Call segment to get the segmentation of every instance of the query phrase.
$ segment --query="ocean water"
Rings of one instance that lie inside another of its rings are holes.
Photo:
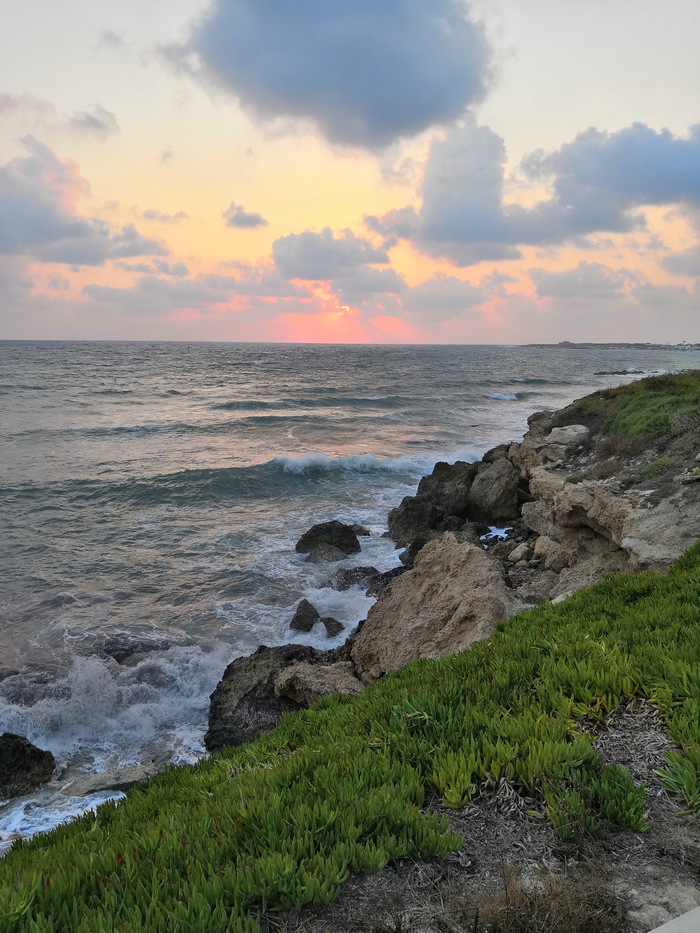
[[[0,730],[20,733],[56,755],[59,768],[52,784],[36,794],[0,805],[0,836],[38,832],[110,796],[128,769],[146,764],[187,763],[202,755],[209,696],[229,661],[258,647],[294,641],[335,648],[367,613],[372,602],[356,587],[343,594],[323,586],[334,567],[307,564],[294,550],[295,540],[314,522],[332,519],[365,524],[373,533],[344,565],[371,564],[383,570],[398,564],[398,552],[384,535],[387,514],[439,460],[476,459],[492,445],[521,437],[532,410],[558,408],[591,390],[628,381],[632,376],[595,375],[610,370],[665,371],[700,367],[700,353],[667,350],[510,347],[385,347],[218,344],[0,342]],[[302,596],[347,625],[343,636],[290,633],[289,620]]]

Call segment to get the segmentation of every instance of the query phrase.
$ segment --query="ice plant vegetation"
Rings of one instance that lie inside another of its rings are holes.
[[[645,831],[645,787],[637,785],[623,767],[606,765],[583,726],[592,721],[602,723],[619,704],[637,696],[656,706],[679,750],[670,754],[661,775],[664,785],[700,817],[700,542],[663,575],[644,573],[608,577],[557,606],[546,604],[502,622],[492,638],[457,656],[415,663],[373,685],[355,699],[332,697],[305,711],[285,716],[277,729],[248,746],[228,750],[194,767],[174,768],[131,791],[123,803],[107,806],[47,835],[16,844],[0,865],[0,928],[6,931],[169,931],[175,929],[257,931],[260,913],[331,901],[350,872],[370,872],[404,856],[441,858],[460,845],[444,820],[423,810],[424,796],[437,793],[448,807],[461,807],[478,791],[505,780],[541,801],[561,837],[594,832],[604,822]]]

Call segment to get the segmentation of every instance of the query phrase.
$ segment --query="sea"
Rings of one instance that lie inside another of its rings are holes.
[[[700,352],[667,348],[542,346],[354,346],[211,343],[0,342],[0,731],[21,734],[56,756],[57,768],[51,784],[28,796],[0,803],[0,841],[44,831],[122,792],[118,788],[135,775],[202,758],[210,696],[228,663],[260,646],[297,642],[327,649],[341,644],[373,604],[359,586],[340,593],[326,585],[335,567],[369,564],[383,571],[399,564],[399,553],[386,536],[387,514],[438,461],[475,460],[491,446],[522,437],[532,411],[558,408],[591,391],[627,382],[644,374],[700,367]],[[313,523],[332,519],[364,525],[371,533],[358,553],[339,565],[309,564],[293,545]],[[301,597],[345,624],[344,632],[332,639],[323,631],[291,632],[288,624]]]

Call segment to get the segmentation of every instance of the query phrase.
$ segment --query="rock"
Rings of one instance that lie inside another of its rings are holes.
[[[429,541],[441,537],[442,532],[434,531],[429,531],[414,538],[402,552],[399,556],[400,561],[406,569],[412,569],[416,556]]]
[[[545,438],[547,445],[558,445],[568,448],[577,448],[582,446],[589,440],[590,432],[586,426],[574,424],[560,427],[554,427]]]
[[[513,563],[524,560],[525,561],[529,561],[533,555],[533,549],[529,543],[522,542],[513,549],[508,556],[508,560]]]
[[[439,539],[429,542],[416,558],[414,569],[397,578],[371,609],[351,648],[351,656],[359,676],[367,684],[388,672],[398,670],[417,658],[434,658],[458,652],[491,634],[497,622],[521,607],[505,584],[499,563],[473,544],[459,543],[453,533],[447,533]]]
[[[300,708],[300,704],[288,697],[275,695],[275,682],[282,670],[296,663],[304,662],[314,666],[349,660],[345,646],[333,651],[321,651],[304,645],[286,645],[273,648],[261,647],[252,655],[238,659],[229,664],[210,698],[209,725],[204,741],[207,749],[213,751],[228,745],[234,746],[249,742],[277,725],[282,714]]]
[[[520,482],[520,474],[508,459],[498,459],[494,463],[485,465],[479,471],[471,486],[469,494],[469,518],[473,521],[499,521],[515,519],[520,515],[520,503],[518,493]]]
[[[525,435],[522,442],[512,444],[508,452],[508,458],[525,478],[529,478],[532,470],[545,464],[564,460],[589,440],[590,434],[589,429],[583,425],[567,425],[545,430],[551,426],[552,416],[532,421],[528,419],[530,429]]]
[[[305,562],[314,563],[318,563],[335,562],[346,559],[348,555],[343,551],[333,545],[322,543],[313,548],[305,559]]]
[[[314,525],[300,538],[295,547],[297,552],[308,553],[321,544],[327,544],[339,549],[347,555],[360,552],[361,548],[356,534],[352,527],[338,521],[330,521]]]
[[[509,444],[501,444],[491,449],[482,455],[482,461],[486,463],[492,463],[498,460],[507,458],[508,453],[510,446]]]
[[[433,529],[444,516],[444,512],[436,508],[430,501],[423,497],[409,497],[404,498],[399,506],[389,512],[388,519],[389,535],[398,547],[406,547],[413,539],[425,535]]]
[[[369,597],[378,597],[392,582],[392,581],[409,569],[407,567],[401,566],[379,574],[373,579],[370,582],[365,595]]]
[[[291,665],[279,673],[274,682],[274,692],[277,697],[285,697],[302,707],[309,707],[319,699],[337,693],[345,695],[355,696],[362,692],[363,684],[354,676],[352,663],[346,661],[327,665],[311,664],[307,662],[301,662]]]
[[[357,523],[353,523],[350,527],[351,527],[354,533],[359,537],[367,537],[371,536],[371,531],[362,525]]]
[[[375,568],[371,566],[361,566],[357,567],[343,568],[337,570],[332,576],[327,585],[338,591],[345,591],[354,586],[367,586],[373,578],[379,576],[379,571]]]
[[[341,633],[344,629],[343,623],[333,617],[321,617],[320,621],[326,629],[328,637],[334,637]]]
[[[0,737],[0,800],[25,795],[50,780],[55,766],[55,759],[51,752],[43,750],[34,745],[25,737],[5,732]]]
[[[422,478],[418,486],[417,497],[427,499],[445,517],[456,516],[463,521],[467,518],[470,491],[478,470],[477,464],[458,461],[451,465],[445,462],[436,463],[432,473],[428,476]]]
[[[310,632],[313,627],[321,618],[319,612],[309,601],[304,598],[299,603],[290,624],[290,629],[297,631]]]

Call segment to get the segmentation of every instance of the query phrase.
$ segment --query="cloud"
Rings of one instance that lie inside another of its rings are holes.
[[[154,209],[148,209],[142,212],[142,217],[147,220],[167,224],[176,224],[183,220],[189,219],[189,215],[183,211],[179,211],[174,214],[167,214]]]
[[[110,242],[109,253],[110,258],[121,259],[147,255],[158,256],[169,256],[169,249],[160,241],[142,236],[133,224],[128,224],[123,226],[120,232],[112,237]]]
[[[368,241],[358,237],[349,230],[344,231],[341,237],[336,238],[330,228],[325,228],[319,233],[308,231],[298,234],[291,234],[274,241],[272,251],[274,261],[279,270],[288,277],[313,281],[330,280],[357,271],[360,267],[370,264],[389,264],[389,257],[385,250],[376,248]]]
[[[78,200],[89,193],[89,186],[73,161],[59,159],[51,149],[33,136],[26,136],[21,140],[28,155],[14,158],[0,168],[0,254],[29,256],[42,262],[94,266],[102,265],[109,259],[121,259],[142,256],[169,256],[169,250],[161,241],[142,236],[133,224],[124,225],[114,236],[108,224],[98,218],[82,216],[78,211]]]
[[[114,51],[120,51],[126,48],[126,43],[123,37],[111,29],[102,29],[99,34],[97,43],[97,47],[107,49]]]
[[[227,227],[242,229],[255,229],[268,226],[269,222],[258,213],[252,212],[247,212],[242,205],[231,202],[229,208],[223,212]]]
[[[162,150],[159,159],[160,163],[164,165],[170,164],[174,160],[175,156],[174,151],[171,146],[165,146]]]
[[[574,268],[559,272],[537,269],[530,270],[530,275],[541,297],[549,297],[570,299],[597,300],[616,298],[622,294],[624,288],[631,276],[623,270],[614,270],[599,263],[581,262]]]
[[[25,254],[44,261],[91,265],[98,265],[104,262],[108,248],[108,231],[101,221],[80,216],[76,208],[77,200],[89,191],[87,183],[80,175],[77,165],[69,160],[61,161],[50,148],[31,135],[21,140],[29,155],[15,158],[0,168],[0,254]]]
[[[37,121],[41,121],[53,115],[55,111],[54,105],[48,101],[31,94],[13,95],[6,93],[0,93],[0,119],[13,117],[30,118]]]
[[[200,77],[231,93],[256,120],[294,119],[312,122],[330,142],[379,149],[398,139],[411,137],[433,125],[450,123],[462,116],[468,106],[482,98],[491,82],[490,51],[482,26],[473,19],[469,4],[463,0],[357,0],[341,3],[324,0],[267,0],[215,0],[195,25],[186,45],[165,50],[172,61],[192,70],[192,60]]]
[[[463,318],[471,315],[474,307],[479,305],[488,298],[488,293],[483,289],[455,277],[442,274],[425,281],[407,291],[401,300],[402,308],[411,316],[432,321],[442,321],[457,317]]]
[[[75,112],[68,122],[68,126],[71,130],[80,134],[105,140],[119,131],[119,126],[115,114],[109,111],[100,105],[95,104],[88,110],[80,112]]]
[[[700,276],[700,245],[698,245],[674,254],[665,259],[661,264],[666,269],[673,275],[682,276],[691,276],[696,277]]]
[[[643,207],[667,204],[700,205],[700,126],[691,127],[687,138],[672,135],[668,130],[657,131],[638,123],[612,134],[590,128],[552,153],[532,152],[521,164],[530,181],[550,184],[551,195],[530,207],[504,201],[506,153],[503,140],[489,128],[469,122],[452,130],[432,143],[419,192],[422,202],[419,208],[407,207],[364,220],[369,228],[391,239],[411,239],[424,253],[465,266],[487,260],[519,259],[519,246],[560,244],[569,241],[581,243],[581,238],[601,232],[629,232],[645,227]]]

